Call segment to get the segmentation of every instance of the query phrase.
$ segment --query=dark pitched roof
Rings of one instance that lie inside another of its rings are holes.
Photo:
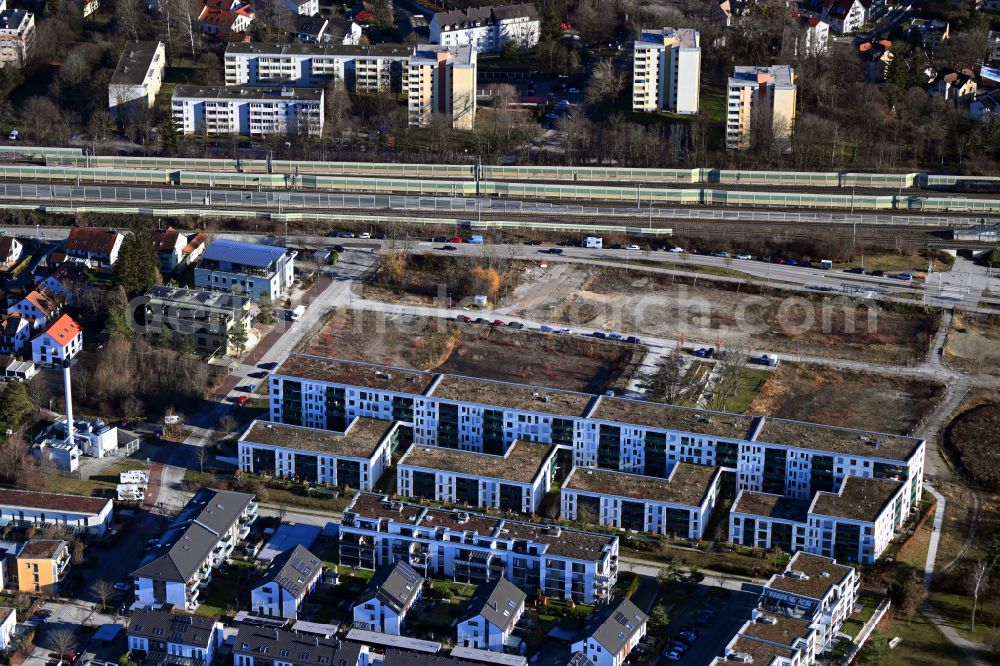
[[[140,636],[156,640],[193,646],[207,649],[212,642],[216,619],[175,612],[169,607],[154,609],[148,607],[134,610],[130,619],[127,632],[129,636]]]
[[[648,621],[648,616],[644,613],[628,599],[624,599],[616,605],[606,607],[593,613],[588,623],[578,636],[578,641],[592,636],[595,640],[612,654],[618,654],[630,639]]]
[[[171,251],[176,247],[178,239],[180,235],[178,231],[171,226],[164,230],[152,230],[150,233],[155,250],[159,252]]]
[[[4,236],[0,238],[0,258],[6,259],[6,258],[12,251],[14,243],[16,239],[10,236]]]
[[[143,577],[169,581],[186,582],[191,578],[218,542],[220,535],[231,527],[255,497],[250,494],[202,488],[188,503],[161,538],[158,552],[163,553],[145,562],[130,575],[137,577]]]
[[[503,576],[494,581],[480,585],[465,607],[465,611],[459,620],[464,621],[482,614],[487,621],[505,631],[514,624],[517,609],[522,606],[526,598],[526,594]]]
[[[373,598],[377,598],[381,603],[399,613],[414,600],[419,593],[424,579],[414,569],[404,562],[398,560],[394,565],[381,568],[375,575],[357,602],[358,606]]]
[[[263,577],[262,584],[274,582],[284,590],[297,597],[319,577],[322,571],[322,562],[306,548],[301,545],[296,545],[293,549],[287,550],[274,558]]]
[[[483,662],[469,660],[451,656],[421,653],[400,649],[390,648],[385,651],[383,666],[482,666]]]
[[[241,624],[239,628],[233,648],[234,654],[242,654],[265,660],[286,662],[298,666],[355,666],[359,661],[361,650],[361,644],[325,638],[315,635],[305,635],[279,628]]]

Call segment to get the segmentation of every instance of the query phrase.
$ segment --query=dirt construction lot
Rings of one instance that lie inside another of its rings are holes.
[[[944,359],[949,364],[968,371],[1000,375],[1000,316],[994,316],[962,312],[956,312],[945,348]]]
[[[925,414],[930,411],[942,393],[944,386],[915,380],[786,363],[773,373],[748,409],[748,414],[772,416],[895,434],[909,434]]]
[[[336,313],[299,346],[299,350],[311,354],[541,386],[559,389],[599,393],[609,389],[620,390],[641,360],[643,349],[628,345],[573,336],[564,336],[476,324],[463,324],[452,320],[362,311],[343,310]]]
[[[865,302],[857,299],[787,292],[760,292],[756,285],[732,285],[622,269],[575,267],[579,288],[564,289],[574,283],[571,276],[561,275],[560,288],[548,297],[541,283],[523,283],[507,301],[518,303],[503,310],[528,318],[562,322],[576,327],[612,330],[722,346],[747,341],[753,348],[787,354],[816,355],[882,363],[911,364],[923,358],[939,321],[938,312],[916,306]]]

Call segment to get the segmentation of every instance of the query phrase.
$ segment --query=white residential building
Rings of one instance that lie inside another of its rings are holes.
[[[391,565],[386,565],[379,569],[353,608],[354,626],[365,630],[393,635],[400,635],[402,625],[408,613],[421,595],[424,578],[408,564],[402,561],[397,561]]]
[[[728,149],[746,149],[752,147],[755,141],[787,141],[792,136],[796,111],[796,98],[797,92],[794,69],[781,64],[768,67],[737,66],[728,81],[726,143]]]
[[[430,21],[430,41],[442,46],[472,46],[476,52],[500,53],[508,42],[519,49],[531,49],[539,43],[541,23],[535,4],[530,3],[514,5],[473,8],[436,13]]]
[[[850,476],[845,479],[836,493],[819,491],[810,501],[769,494],[740,491],[730,513],[729,540],[742,545],[767,549],[778,547],[788,553],[800,551],[836,559],[841,562],[872,564],[880,557],[898,530],[905,523],[908,513],[904,511],[906,486],[901,481]]]
[[[12,314],[0,314],[0,354],[15,355],[26,345],[30,338],[32,330],[31,322],[17,313]]]
[[[240,623],[233,645],[233,659],[236,666],[378,666],[378,662],[374,660],[375,655],[369,655],[367,647],[335,638],[250,623]],[[383,666],[393,666],[386,661]]]
[[[42,527],[53,526],[99,538],[103,537],[110,527],[113,517],[113,502],[109,499],[50,493],[4,489],[0,489],[0,521],[11,525]]]
[[[617,578],[618,540],[616,536],[563,528],[558,526],[502,519],[468,512],[433,508],[392,500],[378,495],[359,493],[344,513],[339,531],[340,564],[375,569],[398,560],[407,562],[423,575],[479,584],[504,576],[523,590],[533,592],[540,588],[546,596],[591,604],[609,599]]]
[[[285,7],[296,15],[305,16],[314,16],[319,14],[319,0],[284,0]]]
[[[581,638],[571,644],[571,652],[584,654],[594,666],[622,666],[631,652],[646,634],[648,616],[627,598],[614,605],[609,605],[594,611],[586,626],[580,633]]]
[[[210,666],[224,641],[223,625],[215,619],[186,613],[175,612],[170,603],[158,608],[142,608],[134,609],[129,620],[127,631],[128,649],[132,655],[143,663],[176,663],[180,658],[186,666]]]
[[[797,18],[797,26],[788,28],[785,34],[783,47],[792,57],[803,58],[822,55],[828,51],[830,25],[826,21],[807,14],[799,14]]]
[[[681,462],[675,465],[666,479],[597,469],[575,467],[563,482],[561,488],[561,519],[575,521],[594,521],[601,525],[642,532],[669,534],[688,539],[702,539],[717,498],[721,483],[721,469]]]
[[[477,508],[493,508],[524,513],[536,513],[551,483],[554,471],[555,448],[546,444],[538,444],[527,441],[516,441],[501,455],[468,452],[439,447],[411,446],[397,464],[397,494],[403,497],[428,499],[436,502],[465,504]]]
[[[246,294],[256,301],[266,293],[274,304],[281,294],[291,289],[294,279],[294,259],[298,253],[284,248],[232,241],[223,239],[214,241],[203,254],[194,271],[195,287]]]
[[[377,92],[406,91],[405,80],[406,62],[414,53],[414,47],[388,44],[347,46],[330,44],[260,43],[229,43],[225,53],[226,86],[280,86],[323,87],[333,80],[342,81],[349,90],[356,92]]]
[[[634,42],[633,78],[633,110],[641,112],[665,111],[681,114],[696,114],[699,109],[701,52],[699,31],[692,29],[664,28],[655,30],[643,29],[640,40]]]
[[[247,473],[300,480],[306,482],[370,491],[391,463],[391,453],[399,444],[399,423],[366,418],[354,418],[338,432],[255,420],[240,438],[238,444],[240,469]]]
[[[324,122],[324,90],[317,88],[263,88],[243,87],[177,86],[171,100],[173,119],[178,132],[185,134],[227,135],[234,134],[261,136],[276,134],[289,135],[321,135]]]
[[[91,227],[72,227],[63,247],[63,251],[67,257],[88,267],[106,270],[112,269],[117,260],[125,236],[121,232]]]
[[[362,417],[400,421],[412,427],[414,445],[440,447],[500,455],[516,440],[527,440],[572,450],[574,466],[666,478],[678,462],[717,467],[736,474],[737,489],[810,499],[816,491],[836,492],[846,476],[903,480],[907,486],[902,509],[909,514],[918,504],[922,491],[925,445],[922,439],[794,421],[694,409],[609,396],[603,396],[291,353],[270,377],[270,420],[315,428],[334,429],[346,420]]]
[[[10,607],[0,606],[0,652],[5,652],[13,646],[16,633],[16,627],[17,623],[16,614],[16,609]],[[2,580],[0,580],[0,585],[2,585]]]
[[[323,562],[300,544],[273,558],[260,583],[251,592],[251,612],[264,616],[291,619],[296,619],[301,606],[307,597],[315,589],[323,570]]]
[[[163,73],[165,66],[165,49],[162,42],[155,41],[136,41],[127,43],[109,84],[108,97],[109,109],[116,114],[122,113],[127,114],[133,110],[147,110],[153,107],[156,96],[161,88]]]
[[[167,529],[141,564],[131,575],[135,582],[135,601],[132,608],[141,608],[156,605],[171,604],[179,610],[192,611],[198,607],[200,594],[210,583],[213,571],[227,561],[237,544],[249,534],[250,526],[257,516],[257,504],[253,495],[229,491],[201,488]]]
[[[873,7],[873,0],[809,0],[802,5],[802,10],[814,17],[822,20],[828,23],[831,29],[840,34],[853,33],[858,31],[865,25],[869,18],[869,9]],[[880,10],[876,9],[876,13]]]
[[[13,268],[21,261],[23,250],[23,244],[16,238],[12,236],[2,236],[0,239],[0,268],[7,270]]]
[[[466,605],[456,627],[456,646],[496,652],[503,652],[511,637],[514,629],[524,611],[526,594],[503,576],[497,579],[479,586]]]
[[[63,314],[32,341],[32,359],[37,365],[47,367],[61,367],[66,362],[72,359],[82,348],[83,337],[82,328],[69,315]]]
[[[8,314],[16,314],[29,322],[33,330],[39,330],[43,328],[58,315],[62,308],[60,299],[43,287],[38,287],[23,298],[9,306],[7,310]]]
[[[21,9],[2,9],[0,13],[0,68],[9,66],[19,68],[23,68],[34,51],[35,41],[35,22],[34,15]]]

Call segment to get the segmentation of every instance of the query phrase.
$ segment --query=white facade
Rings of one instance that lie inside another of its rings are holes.
[[[595,611],[595,615],[584,632],[588,634],[571,644],[571,653],[583,653],[595,666],[622,666],[632,651],[646,634],[648,617],[626,598],[614,607]],[[598,624],[594,621],[602,617],[603,621]]]
[[[281,294],[290,289],[294,281],[294,267],[295,251],[246,243],[219,240],[212,243],[202,256],[202,260],[196,265],[194,273],[195,287],[223,291],[230,291],[246,294],[256,301],[264,294],[269,295],[273,303],[277,302]]]
[[[530,49],[538,44],[541,24],[536,8],[532,3],[523,5],[499,6],[488,8],[475,8],[436,13],[430,23],[430,33],[431,41],[442,46],[460,46],[471,45],[477,52],[498,53],[509,43],[520,49]]]
[[[7,354],[11,355],[16,354],[24,347],[29,340],[32,332],[32,327],[28,319],[17,315],[5,315],[0,317],[0,354]]]
[[[113,502],[107,499],[89,498],[59,494],[0,489],[0,521],[8,521],[14,524],[28,524],[39,526],[50,524],[85,533],[98,538],[102,538],[111,525],[113,517]]]
[[[0,68],[9,66],[19,68],[23,68],[34,51],[35,41],[35,19],[33,14],[20,9],[2,9],[0,13]]]
[[[16,624],[16,609],[7,607],[0,607],[0,638],[0,651],[5,651],[12,647],[15,636]],[[0,580],[0,585],[2,585],[2,580]]]
[[[643,30],[641,39],[634,44],[633,81],[633,110],[642,112],[663,111],[682,114],[696,114],[699,108],[701,51],[699,31],[691,29],[664,28],[660,30]]]
[[[460,620],[456,626],[456,646],[502,653],[524,611],[526,594],[504,578],[495,581],[482,585],[469,600],[466,613],[458,618]]]
[[[413,55],[415,48],[397,45],[344,46],[302,44],[278,44],[251,43],[228,45],[225,55],[226,86],[274,86],[323,87],[333,80],[342,81],[349,90],[356,92],[388,92],[394,88],[405,90],[404,74],[406,61]]]
[[[130,652],[141,652],[148,658],[159,655],[192,660],[192,664],[200,664],[207,666],[213,663],[218,650],[224,642],[223,626],[221,622],[215,622],[207,618],[195,617],[166,610],[147,609],[134,610],[127,631],[128,648]]]
[[[585,603],[593,603],[608,599],[617,579],[618,540],[616,536],[565,529],[557,526],[498,519],[462,512],[427,508],[360,493],[344,512],[339,534],[341,563],[373,569],[401,559],[429,577],[443,577],[479,584],[503,575],[522,590],[533,592],[539,588],[548,596]],[[470,530],[489,530],[489,534],[479,531],[470,535]]]
[[[131,105],[135,104],[138,108],[147,109],[152,108],[155,98],[161,87],[163,73],[165,66],[165,49],[162,42],[128,42],[125,47],[117,68],[109,84],[108,99],[109,108],[114,112],[124,111]]]
[[[61,367],[63,362],[71,359],[82,349],[83,337],[82,328],[67,315],[63,315],[32,341],[32,361],[40,366],[55,367]]]
[[[286,8],[296,14],[303,16],[314,16],[319,14],[319,0],[285,0],[285,4]]]
[[[23,251],[23,245],[18,239],[8,236],[0,239],[0,267],[11,268],[15,266],[21,259]]]
[[[367,630],[390,635],[401,635],[402,625],[409,607],[405,609],[402,613],[398,613],[395,609],[382,602],[379,598],[376,597],[354,607],[353,612],[353,618],[355,626],[362,625]]]
[[[323,90],[298,88],[233,88],[177,86],[172,98],[172,115],[177,131],[183,134],[198,134],[221,135],[236,134],[258,136],[277,134],[300,135],[304,134],[317,135],[322,133],[324,118]]]
[[[50,319],[58,313],[60,307],[53,294],[42,288],[31,292],[19,301],[7,308],[8,314],[17,314],[31,323],[32,329],[38,330],[44,327]]]

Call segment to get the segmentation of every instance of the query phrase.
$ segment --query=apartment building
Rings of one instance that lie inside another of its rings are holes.
[[[183,664],[187,666],[210,666],[224,641],[223,626],[217,619],[177,612],[169,603],[159,608],[139,608],[132,612],[127,629],[128,648],[134,659],[145,664]]]
[[[477,53],[500,53],[508,43],[518,49],[529,49],[537,45],[540,37],[541,22],[537,9],[532,2],[514,5],[470,8],[436,13],[432,18],[429,26],[431,41],[441,46],[471,46]]]
[[[665,27],[661,29],[643,29],[639,40],[634,43],[633,70],[633,110],[641,112],[664,111],[681,114],[696,114],[699,109],[701,51],[700,46],[700,33],[696,30]]]
[[[414,47],[388,44],[370,45],[330,45],[286,43],[240,43],[227,45],[225,56],[226,86],[296,86],[322,88],[334,80],[342,81],[349,90],[360,93],[377,92],[400,92],[404,90],[403,80],[407,62],[414,52]]]
[[[158,41],[133,41],[126,44],[116,69],[109,83],[108,98],[109,109],[115,114],[127,114],[133,111],[147,110],[153,107],[156,96],[161,88],[163,73],[165,66],[165,48],[163,43]]]
[[[476,111],[477,51],[469,45],[456,46],[418,46],[406,63],[405,90],[407,96],[409,125],[427,127],[434,116],[445,117],[452,128],[470,130],[474,128]]]
[[[35,42],[35,23],[34,14],[20,9],[3,9],[0,13],[0,68],[9,66],[19,68],[23,68],[33,53]]]
[[[398,560],[392,564],[387,564],[379,569],[359,598],[353,608],[354,627],[389,635],[400,635],[403,623],[407,615],[421,595],[424,578],[405,562]]]
[[[314,591],[323,571],[323,562],[302,545],[296,546],[280,554],[271,561],[260,582],[251,592],[251,611],[263,616],[291,619],[297,619],[299,610],[307,597]]]
[[[18,591],[27,593],[47,595],[56,595],[62,591],[69,575],[71,555],[68,541],[53,539],[31,539],[24,544],[17,556]]]
[[[699,539],[703,536],[721,487],[721,469],[681,462],[673,467],[666,479],[597,469],[575,467],[561,485],[561,517],[565,520],[589,522],[628,530],[675,535],[682,538]]]
[[[276,662],[284,666],[363,666],[371,663],[366,646],[312,634],[301,633],[285,629],[246,623],[240,623],[233,646],[234,666],[273,666]]]
[[[794,69],[783,65],[774,65],[769,67],[747,66],[737,66],[728,81],[726,145],[728,149],[744,150],[757,143],[787,142],[793,133],[797,93]]]
[[[297,252],[280,247],[275,247],[224,240],[215,240],[205,251],[194,272],[195,287],[246,294],[256,301],[263,295],[268,295],[273,303],[277,301],[280,295],[290,289],[294,281],[294,262]]]
[[[463,614],[459,616],[456,628],[456,646],[502,653],[509,642],[514,629],[524,612],[526,594],[503,576],[494,580],[480,585],[466,605]]]
[[[722,666],[736,662],[789,666],[811,666],[816,663],[819,656],[831,648],[846,618],[852,613],[858,595],[859,577],[854,568],[838,564],[835,560],[798,552],[788,564],[784,573],[773,575],[765,586],[749,621],[744,624],[725,648],[724,655],[714,660],[714,666]]]
[[[577,640],[571,644],[571,652],[583,654],[595,666],[622,666],[631,652],[646,634],[648,616],[628,599],[623,599],[614,605],[608,605],[594,611]]]
[[[4,236],[0,238],[0,269],[7,270],[14,268],[21,260],[23,252],[23,244],[16,238],[12,236]]]
[[[209,585],[214,570],[227,560],[237,544],[249,534],[251,524],[257,518],[257,504],[253,495],[236,492],[202,488],[194,496],[167,529],[131,576],[134,580],[135,601],[132,608],[139,608],[168,603],[182,611],[193,611],[199,606],[200,592]]]
[[[795,19],[795,24],[786,28],[783,38],[783,49],[787,55],[797,58],[803,58],[822,55],[827,52],[829,43],[829,24],[821,19],[805,14],[796,14]]]
[[[882,7],[876,7],[874,0],[808,0],[802,6],[803,10],[812,16],[827,22],[834,31],[841,34],[853,33],[859,31],[869,19],[870,10],[875,14],[880,13]]]
[[[255,420],[238,440],[238,451],[241,470],[247,473],[293,479],[327,485],[371,491],[391,462],[391,454],[400,443],[401,431],[398,422],[359,417],[353,419],[339,432]]]
[[[112,269],[118,258],[125,235],[119,232],[91,227],[72,227],[62,250],[67,257],[87,267],[106,270]]]
[[[324,121],[324,91],[320,88],[275,88],[239,86],[229,87],[195,86],[177,86],[171,100],[173,119],[178,132],[185,134],[227,135],[234,134],[257,136],[277,134],[300,135],[318,135],[322,133]]]
[[[344,512],[339,533],[340,564],[375,569],[398,560],[406,562],[423,575],[479,584],[504,576],[522,590],[530,592],[541,589],[545,595],[589,604],[609,599],[617,577],[618,559],[618,540],[616,536],[563,528],[558,526],[501,519],[473,513],[432,508],[393,500],[383,496],[361,493]]]
[[[754,417],[603,396],[292,353],[272,374],[270,381],[270,420],[334,431],[345,419],[362,417],[401,421],[412,426],[414,446],[436,446],[496,455],[504,453],[515,440],[543,443],[572,451],[574,465],[665,478],[679,461],[721,468],[735,479],[735,489],[809,499],[818,491],[835,492],[847,476],[886,478],[906,482],[903,510],[908,513],[917,506],[922,492],[925,444],[921,439],[765,417]]]
[[[224,353],[236,353],[232,341],[234,330],[241,326],[246,331],[252,326],[253,316],[250,297],[226,292],[190,289],[168,286],[154,286],[144,294],[144,303],[134,310],[135,322],[144,335],[163,335],[165,331],[178,336],[187,336],[194,342],[196,349],[204,353],[220,350]]]
[[[915,18],[910,21],[910,30],[918,32],[923,47],[933,50],[940,48],[946,40],[950,39],[950,22],[941,20],[934,20]]]
[[[730,513],[729,540],[743,545],[767,549],[778,547],[789,553],[800,551],[836,559],[842,562],[872,564],[879,558],[907,517],[904,510],[906,487],[901,481],[851,476],[845,479],[836,493],[819,491],[810,501],[769,494],[740,491]]]
[[[404,497],[429,499],[436,502],[465,504],[477,508],[493,508],[531,514],[536,512],[552,481],[556,449],[550,445],[516,440],[501,456],[463,451],[440,447],[412,446],[397,463],[397,494]]]
[[[63,314],[46,328],[44,332],[32,340],[32,360],[36,365],[46,367],[61,367],[75,356],[82,348],[83,336],[82,327],[67,314]]]
[[[60,313],[63,305],[62,300],[44,287],[40,286],[9,306],[6,312],[10,315],[18,315],[29,322],[33,330],[41,330]]]
[[[113,502],[109,499],[52,493],[5,489],[0,489],[0,521],[10,525],[40,528],[54,527],[68,531],[98,538],[103,537],[111,525],[113,517]]]

